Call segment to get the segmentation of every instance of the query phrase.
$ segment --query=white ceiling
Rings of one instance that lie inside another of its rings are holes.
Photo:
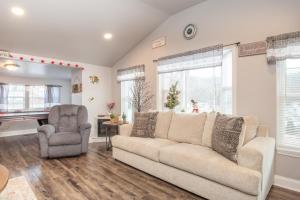
[[[38,0],[28,0],[24,1],[18,0],[1,0],[0,3],[0,49],[8,50],[13,52],[68,60],[107,66],[111,66],[120,58],[124,55],[172,14],[204,0]],[[22,17],[18,17],[11,14],[10,9],[15,5],[24,8],[26,14]],[[103,40],[103,34],[110,31],[113,35],[113,39],[110,41]]]
[[[43,64],[27,62],[10,60],[0,58],[0,75],[9,76],[31,78],[50,79],[67,80],[71,80],[71,74],[72,70],[80,70],[78,69],[74,69],[63,67],[57,65]],[[19,65],[21,67],[15,71],[10,71],[2,67],[6,63],[14,63]]]
[[[204,1],[206,0],[140,0],[146,3],[169,14],[174,14],[199,3]]]

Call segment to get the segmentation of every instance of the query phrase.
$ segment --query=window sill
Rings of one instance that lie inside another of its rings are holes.
[[[281,146],[277,146],[277,152],[278,154],[292,157],[300,158],[300,148],[291,147],[287,146],[279,145]]]

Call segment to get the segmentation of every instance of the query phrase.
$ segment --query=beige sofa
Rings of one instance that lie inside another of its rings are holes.
[[[267,128],[259,126],[255,118],[245,117],[245,122],[243,128],[243,136],[242,146],[238,149],[237,163],[231,161],[211,149],[211,138],[215,115],[214,113],[188,114],[166,112],[162,112],[158,114],[155,132],[155,138],[150,138],[130,137],[132,126],[131,124],[120,126],[120,135],[112,137],[113,153],[113,157],[118,160],[161,179],[205,198],[215,200],[235,200],[233,199],[244,200],[265,199],[273,182],[273,167],[275,147],[275,142],[273,138],[269,137]]]

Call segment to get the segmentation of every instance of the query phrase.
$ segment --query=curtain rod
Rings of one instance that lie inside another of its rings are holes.
[[[224,47],[233,46],[234,45],[239,46],[240,44],[240,42],[234,42],[236,43],[232,43],[224,45],[222,46]],[[158,62],[158,59],[154,60],[152,61],[154,62]]]

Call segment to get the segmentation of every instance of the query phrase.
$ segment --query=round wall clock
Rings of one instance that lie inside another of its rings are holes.
[[[184,29],[183,34],[185,38],[185,39],[189,40],[194,38],[196,34],[197,30],[196,26],[193,24],[188,24]]]

